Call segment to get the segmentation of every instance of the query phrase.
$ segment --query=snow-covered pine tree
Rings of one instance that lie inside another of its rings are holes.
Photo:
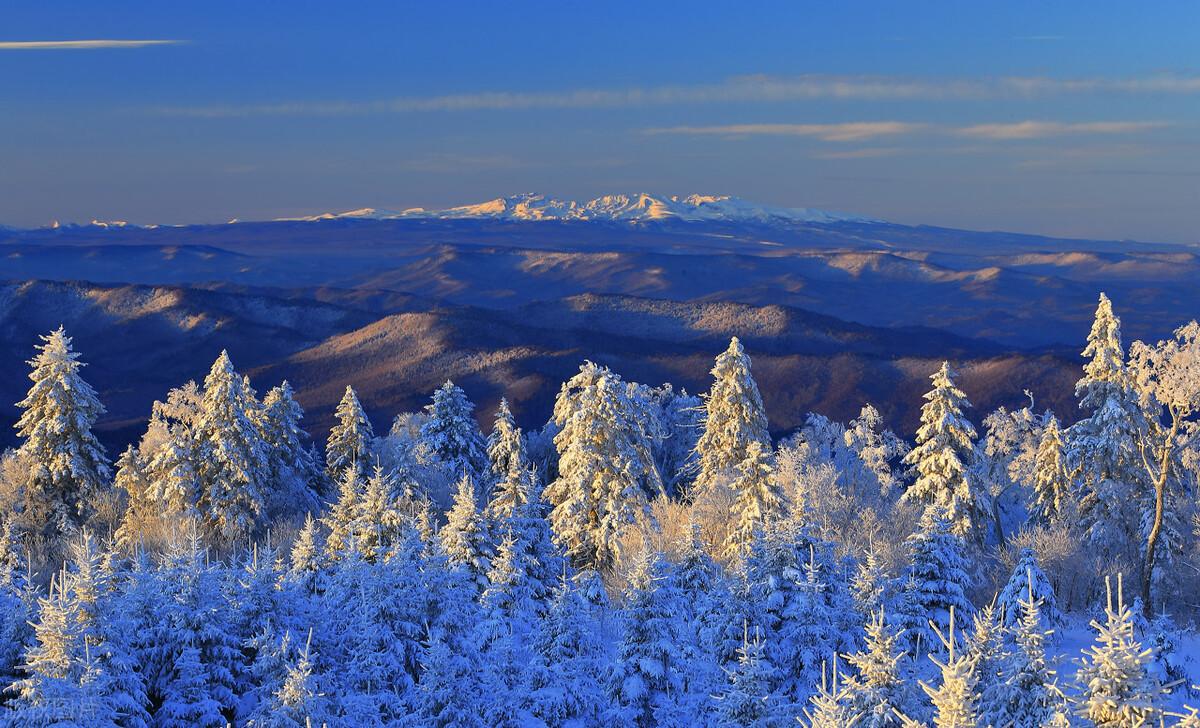
[[[551,598],[546,618],[542,621],[534,645],[538,659],[531,676],[531,700],[533,713],[548,725],[577,726],[597,725],[608,701],[600,682],[605,658],[599,625],[592,616],[593,609],[578,588],[573,587],[570,581],[564,581]]]
[[[260,406],[242,376],[235,371],[227,352],[222,350],[205,380],[201,407],[194,434],[196,458],[194,464],[198,488],[197,505],[207,530],[229,544],[254,530],[263,512],[270,481],[266,450],[255,421]]]
[[[197,454],[195,433],[202,407],[202,392],[193,380],[183,386],[169,391],[165,402],[156,401],[153,405],[150,422],[139,446],[139,453],[145,465],[145,472],[149,482],[150,499],[157,504],[166,525],[175,526],[180,522],[200,518],[197,508],[199,489],[196,466]]]
[[[120,719],[121,725],[131,728],[145,728],[150,722],[145,680],[140,671],[133,650],[135,622],[130,615],[126,614],[116,592],[118,577],[111,570],[112,551],[102,552],[90,531],[84,527],[70,545],[70,561],[61,578],[63,593],[77,603],[80,634],[85,652],[83,682],[91,681],[87,687],[96,695],[102,696],[105,703]]]
[[[999,594],[997,602],[1005,626],[1011,628],[1018,624],[1024,614],[1019,602],[1025,599],[1031,583],[1033,588],[1033,596],[1037,600],[1040,619],[1049,626],[1053,627],[1063,624],[1064,618],[1058,607],[1054,590],[1047,576],[1040,568],[1035,552],[1030,548],[1023,548],[1010,578]]]
[[[466,475],[470,476],[472,483],[479,487],[491,482],[490,474],[491,468],[486,443],[473,416],[474,406],[461,388],[448,380],[434,392],[431,403],[425,407],[428,418],[420,430],[420,438],[434,458],[445,470],[452,483]]]
[[[861,715],[852,713],[846,705],[846,696],[842,686],[837,655],[833,654],[832,665],[822,662],[820,684],[810,699],[811,708],[803,708],[807,723],[801,720],[801,724],[811,728],[857,728]]]
[[[930,377],[934,387],[923,397],[927,400],[921,411],[921,427],[917,430],[916,447],[906,455],[903,462],[913,467],[917,477],[915,481],[902,495],[904,500],[925,505],[936,505],[943,509],[954,533],[961,536],[980,535],[987,510],[983,501],[985,496],[971,480],[969,469],[973,458],[976,430],[963,413],[963,409],[970,406],[964,393],[955,385],[949,363],[944,361],[941,368]]]
[[[883,608],[888,584],[887,574],[880,562],[877,549],[872,545],[866,550],[865,557],[859,561],[850,585],[851,594],[858,612],[865,617],[869,617]]]
[[[80,699],[85,653],[81,608],[77,599],[64,588],[64,571],[51,581],[48,597],[38,597],[38,618],[33,624],[36,640],[27,651],[22,668],[25,677],[12,685],[10,689],[16,692],[14,724],[43,725],[70,724],[80,718],[78,706],[72,704]]]
[[[1067,467],[1063,432],[1056,417],[1047,411],[1034,462],[1032,502],[1029,509],[1033,518],[1044,524],[1055,524],[1060,522],[1071,506],[1074,496],[1071,479]]]
[[[949,630],[949,618],[952,608],[961,618],[969,618],[974,610],[966,595],[971,582],[967,572],[968,564],[963,539],[951,532],[950,525],[940,508],[931,505],[924,513],[915,532],[905,541],[909,550],[910,562],[905,574],[906,587],[901,591],[901,614],[932,622],[943,634]],[[909,651],[916,655],[918,650],[927,650],[935,646],[928,638],[928,630],[906,620],[901,623],[910,641]],[[919,640],[924,643],[919,646],[915,643]]]
[[[976,691],[978,695],[977,716],[981,725],[997,725],[997,708],[1004,691],[1004,667],[1008,659],[1008,631],[1001,622],[1001,614],[993,602],[978,609],[973,618],[973,630],[963,635],[963,653],[973,663],[976,682]]]
[[[667,563],[660,552],[647,551],[639,557],[624,597],[625,603],[622,614],[622,635],[616,664],[613,669],[611,690],[615,703],[615,719],[638,727],[671,724],[680,719],[684,663],[679,650],[680,616],[682,605]]]
[[[662,492],[661,480],[654,463],[646,435],[628,398],[624,382],[616,374],[591,362],[586,362],[577,374],[562,386],[555,405],[554,420],[559,429],[554,441],[559,453],[558,477],[546,488],[545,496],[553,508],[549,518],[559,542],[576,565],[585,568],[603,569],[613,564],[620,550],[620,539],[626,528],[641,516],[648,515],[648,497]]]
[[[27,582],[27,569],[25,555],[11,518],[2,518],[0,522],[0,684],[7,686],[13,683],[19,676],[25,650],[35,635],[30,627],[32,591]]]
[[[784,515],[786,504],[784,493],[775,476],[771,453],[760,441],[751,441],[746,448],[746,456],[737,466],[731,485],[734,495],[734,501],[732,509],[733,523],[727,534],[723,550],[726,557],[730,559],[741,558],[747,553],[757,532],[763,530],[768,522]]]
[[[321,521],[328,530],[325,543],[324,552],[326,558],[335,561],[356,548],[358,518],[365,495],[363,480],[357,468],[350,467],[345,469],[339,482],[338,498]]]
[[[903,717],[918,714],[917,698],[901,670],[901,662],[906,656],[901,647],[902,631],[890,629],[885,622],[884,611],[880,609],[870,615],[865,626],[865,649],[844,657],[855,670],[844,679],[842,688],[848,712],[859,717],[860,728],[902,728]]]
[[[325,560],[324,555],[318,543],[318,523],[309,512],[295,539],[290,554],[290,566],[285,578],[290,582],[300,587],[303,593],[311,596],[324,592],[325,582]]]
[[[348,385],[342,398],[335,411],[337,422],[331,430],[327,441],[325,454],[326,474],[331,482],[342,483],[348,470],[355,470],[360,477],[365,477],[371,464],[374,439],[374,434],[370,421],[365,413],[353,388]]]
[[[16,404],[22,411],[15,426],[21,441],[18,452],[31,467],[23,487],[24,498],[22,512],[30,527],[53,541],[86,522],[101,493],[109,487],[111,469],[104,449],[92,432],[92,425],[105,411],[94,389],[82,377],[79,370],[85,365],[71,346],[71,339],[61,327],[41,338],[44,343],[37,346],[38,354],[30,361],[32,385],[24,399]]]
[[[485,643],[506,635],[513,635],[523,641],[535,618],[537,611],[537,598],[528,576],[529,566],[527,560],[528,556],[511,530],[501,540],[487,576],[488,582],[480,597],[485,614],[484,621],[490,624],[482,630]]]
[[[738,338],[733,336],[727,350],[716,358],[714,367],[711,371],[714,381],[704,400],[703,430],[695,447],[695,463],[697,474],[693,488],[698,492],[703,491],[747,458],[749,445],[756,441],[766,451],[771,445],[765,409],[756,383],[751,374],[751,361]]]
[[[188,726],[224,726],[227,721],[226,714],[232,715],[238,701],[236,673],[241,655],[237,641],[231,630],[227,602],[222,594],[224,575],[219,567],[212,564],[200,543],[198,534],[194,528],[186,537],[177,540],[166,557],[160,577],[168,600],[165,613],[157,616],[162,624],[163,641],[157,647],[167,654],[168,673],[162,688],[162,704],[155,716],[156,724],[172,728]]]
[[[502,398],[496,412],[492,430],[487,439],[487,452],[490,463],[493,479],[501,481],[511,473],[524,473],[532,467],[526,449],[525,437],[516,423],[506,398]]]
[[[810,544],[807,563],[802,566],[802,573],[794,584],[791,596],[782,613],[783,617],[776,631],[773,663],[781,678],[780,688],[782,693],[793,701],[803,700],[815,679],[822,657],[835,653],[838,645],[836,618],[827,599],[828,584],[824,581],[832,575],[823,573],[816,561],[814,547]]]
[[[1075,389],[1081,408],[1091,414],[1070,427],[1067,433],[1067,464],[1080,477],[1079,518],[1091,545],[1099,549],[1104,557],[1125,562],[1132,566],[1136,558],[1140,520],[1146,505],[1147,492],[1135,438],[1138,421],[1138,412],[1130,386],[1121,336],[1120,320],[1114,314],[1110,300],[1102,292],[1083,355],[1087,360]]]
[[[433,637],[425,650],[424,663],[424,676],[414,696],[414,725],[431,726],[435,728],[484,728],[487,724],[484,720],[486,700],[479,677],[478,660],[474,661],[450,647],[443,638]]]
[[[1014,646],[1002,668],[1003,686],[992,695],[993,705],[987,706],[994,711],[995,725],[1032,726],[1052,726],[1067,723],[1065,696],[1056,684],[1055,673],[1047,664],[1045,646],[1052,631],[1044,628],[1040,612],[1040,604],[1032,579],[1027,577],[1025,594],[1018,604],[1020,616],[1013,630]]]
[[[781,728],[792,725],[778,704],[778,696],[772,692],[769,666],[765,664],[763,646],[760,636],[756,634],[752,640],[746,635],[740,648],[736,665],[728,674],[728,684],[723,694],[714,696],[717,702],[716,708],[717,724],[725,726],[741,726],[747,728]]]
[[[1101,728],[1112,728],[1153,724],[1161,714],[1162,686],[1147,668],[1153,654],[1151,649],[1143,649],[1134,634],[1133,613],[1124,602],[1122,576],[1118,573],[1116,600],[1114,604],[1111,583],[1106,578],[1107,594],[1106,620],[1102,623],[1094,619],[1090,624],[1097,632],[1096,643],[1085,650],[1083,658],[1077,661],[1076,681],[1080,687],[1076,701],[1076,713]]]
[[[161,519],[161,507],[152,496],[152,487],[146,464],[137,448],[130,444],[117,460],[114,487],[125,494],[126,508],[115,534],[116,542],[129,553],[141,542],[149,524]]]
[[[447,523],[440,528],[439,536],[443,549],[450,563],[466,569],[481,590],[487,587],[492,555],[476,499],[476,488],[470,474],[463,474],[459,479],[453,504],[447,515]]]
[[[376,562],[392,557],[406,536],[406,528],[409,524],[392,497],[394,487],[391,477],[377,464],[366,483],[355,517],[353,529],[355,546],[368,562]]]
[[[249,728],[316,728],[320,726],[331,726],[338,725],[330,698],[322,691],[320,676],[315,673],[315,658],[311,648],[312,634],[310,630],[307,642],[293,664],[288,665],[284,682],[248,723]]]
[[[319,510],[319,496],[325,489],[324,478],[312,449],[306,442],[308,435],[300,426],[304,411],[295,398],[291,385],[285,380],[280,385],[269,390],[263,400],[258,422],[262,438],[266,447],[272,486],[268,494],[266,507],[270,513],[295,514]]]
[[[955,616],[952,609],[949,616],[948,628],[944,634],[938,629],[938,635],[946,651],[945,662],[931,656],[931,660],[941,671],[941,683],[935,688],[923,681],[919,682],[932,701],[935,711],[934,728],[972,728],[978,724],[977,707],[979,699],[975,666],[972,657],[957,649],[955,631]]]

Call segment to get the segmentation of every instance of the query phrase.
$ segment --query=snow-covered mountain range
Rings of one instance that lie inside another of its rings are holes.
[[[664,220],[707,221],[771,224],[800,222],[815,223],[829,223],[846,221],[871,222],[869,218],[830,211],[807,208],[789,208],[764,205],[729,196],[712,195],[660,196],[643,193],[608,195],[585,201],[567,200],[534,193],[525,193],[474,204],[435,210],[413,208],[399,211],[368,208],[287,219],[309,221],[340,219],[392,219],[415,218],[442,219],[489,219],[523,221],[558,221],[565,220],[639,223]]]

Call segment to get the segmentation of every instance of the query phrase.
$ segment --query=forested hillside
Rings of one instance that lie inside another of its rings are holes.
[[[296,389],[264,367],[246,377],[223,351],[200,381],[181,381],[153,403],[144,432],[120,452],[109,452],[93,431],[106,408],[67,330],[55,328],[32,353],[13,446],[0,460],[0,684],[0,723],[16,726],[814,726],[1197,726],[1196,595],[1200,587],[1200,421],[1200,324],[1191,321],[1158,343],[1126,342],[1110,300],[1101,294],[1073,390],[1055,395],[1079,411],[1052,411],[1032,395],[1024,406],[981,411],[952,363],[928,357],[918,426],[896,432],[880,416],[890,397],[921,395],[887,388],[844,422],[813,412],[795,427],[774,424],[751,362],[753,343],[802,329],[805,346],[879,346],[882,333],[780,308],[724,307],[713,317],[647,316],[669,304],[587,298],[573,302],[564,331],[709,342],[735,321],[746,330],[717,354],[700,394],[636,381],[614,361],[579,362],[556,390],[548,423],[523,429],[505,398],[479,413],[467,388],[445,380],[419,409],[370,417],[358,397],[355,365],[319,368],[321,346],[376,347],[394,333],[385,320],[360,328],[342,308],[307,305],[295,310],[298,332],[319,321],[348,331],[292,356],[314,367]],[[328,437],[310,438],[297,396],[316,385],[338,388]],[[528,401],[544,383],[491,376]],[[476,360],[476,377],[504,369],[503,356]],[[145,311],[155,299],[125,293],[129,308]],[[212,292],[227,309],[245,300]],[[942,334],[951,361],[958,339]]]

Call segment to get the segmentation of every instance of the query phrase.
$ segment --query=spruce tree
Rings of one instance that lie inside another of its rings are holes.
[[[966,595],[970,582],[967,572],[968,562],[965,553],[966,545],[960,537],[951,532],[949,523],[938,507],[930,507],[925,511],[915,533],[906,540],[910,556],[903,599],[907,601],[901,612],[907,616],[916,616],[918,620],[929,620],[942,634],[949,630],[950,610],[955,610],[961,619],[970,617],[974,610]],[[912,652],[934,646],[928,627],[903,621]]]
[[[31,468],[23,487],[23,517],[29,521],[28,526],[53,541],[86,522],[99,496],[109,485],[111,469],[104,449],[92,432],[92,426],[105,411],[94,389],[82,378],[80,371],[84,364],[71,346],[71,339],[61,327],[41,338],[44,343],[36,347],[39,353],[30,361],[32,385],[24,399],[16,404],[22,411],[15,426],[21,441],[18,451]]]
[[[433,394],[431,403],[425,407],[428,418],[420,429],[420,438],[434,458],[446,471],[452,482],[466,475],[478,486],[490,482],[491,465],[488,457],[486,443],[473,416],[474,407],[462,389],[448,380]]]
[[[1104,622],[1093,620],[1090,625],[1097,631],[1096,644],[1084,650],[1084,657],[1077,662],[1076,680],[1079,686],[1079,695],[1076,701],[1076,713],[1101,728],[1112,728],[1150,724],[1157,720],[1161,712],[1162,687],[1147,669],[1153,650],[1142,648],[1135,636],[1132,611],[1124,602],[1122,577],[1118,575],[1116,600],[1114,604],[1111,583],[1106,578],[1107,594],[1106,618]]]
[[[499,482],[512,473],[524,473],[532,467],[527,453],[524,434],[517,425],[506,399],[502,398],[496,412],[493,428],[487,439],[487,452],[491,467],[492,478]]]
[[[1147,495],[1135,435],[1138,417],[1126,367],[1119,320],[1114,314],[1110,300],[1102,293],[1083,355],[1087,360],[1075,389],[1080,408],[1090,414],[1068,430],[1067,459],[1070,469],[1080,476],[1079,519],[1090,544],[1108,559],[1129,560],[1136,559],[1139,525]]]
[[[194,466],[198,491],[197,506],[207,528],[215,535],[228,542],[252,532],[264,510],[265,496],[270,486],[266,449],[254,420],[258,417],[259,404],[241,376],[235,371],[227,353],[222,350],[205,380],[200,412],[195,428],[195,457]]]
[[[470,476],[465,473],[459,480],[453,504],[447,515],[447,523],[439,530],[439,538],[450,563],[466,569],[481,590],[487,587],[492,555],[476,500],[476,488]]]
[[[719,725],[740,726],[747,728],[780,728],[793,724],[784,717],[784,712],[778,704],[778,697],[772,692],[768,667],[764,662],[764,652],[761,639],[756,634],[754,639],[744,638],[736,666],[729,673],[728,685],[722,695],[714,696],[718,700],[716,713]]]
[[[645,432],[627,395],[624,382],[609,370],[587,361],[573,378],[563,385],[555,405],[554,418],[559,430],[554,440],[559,454],[558,478],[546,488],[545,496],[553,507],[549,518],[559,542],[578,567],[600,569],[613,565],[620,550],[620,539],[629,525],[648,513],[648,497],[662,492],[661,480],[654,464]]]
[[[1055,670],[1049,669],[1044,648],[1052,632],[1044,628],[1040,611],[1041,601],[1037,596],[1032,578],[1027,578],[1025,594],[1018,604],[1020,618],[1015,624],[1013,636],[1015,647],[1003,666],[1003,688],[996,693],[994,709],[997,725],[1032,726],[1051,726],[1065,721],[1066,698],[1055,682]]]
[[[273,486],[269,493],[267,505],[270,512],[291,514],[309,512],[319,509],[318,495],[324,490],[324,479],[312,450],[306,442],[308,436],[300,424],[304,414],[289,383],[285,380],[280,385],[269,390],[263,401],[259,419],[261,435],[268,453],[268,466]]]
[[[784,494],[776,478],[770,452],[757,440],[747,445],[745,459],[738,464],[732,482],[734,501],[732,509],[733,523],[727,535],[724,547],[726,557],[732,559],[740,558],[746,554],[753,540],[755,532],[764,528],[768,521],[783,516],[786,504]]]
[[[902,631],[892,631],[885,623],[884,613],[882,609],[870,615],[865,627],[865,649],[853,654],[846,655],[846,659],[854,669],[854,673],[847,676],[843,683],[844,700],[850,714],[860,716],[858,725],[864,728],[900,728],[903,724],[902,716],[915,714],[918,703],[901,670],[901,663],[906,656],[901,647]]]
[[[652,726],[676,719],[680,711],[684,664],[679,649],[679,616],[682,606],[667,564],[660,553],[648,551],[639,558],[626,593],[622,619],[623,631],[612,679],[612,694],[617,705],[615,717],[636,726]]]
[[[704,399],[703,429],[695,448],[697,473],[694,488],[702,492],[747,458],[751,443],[758,443],[763,449],[769,449],[770,443],[767,420],[761,396],[751,373],[751,361],[738,338],[733,337],[727,350],[717,357],[711,373],[715,380]]]
[[[116,542],[127,551],[132,551],[141,541],[148,526],[161,517],[161,506],[152,495],[152,486],[147,466],[140,453],[133,445],[129,445],[116,462],[116,476],[113,486],[126,494],[126,508],[115,534]]]
[[[1034,461],[1033,484],[1033,501],[1030,506],[1031,514],[1037,521],[1046,524],[1060,523],[1066,514],[1073,497],[1071,479],[1066,465],[1064,439],[1057,418],[1048,412]]]
[[[934,388],[923,397],[927,400],[921,411],[921,426],[917,432],[917,446],[904,457],[904,463],[912,466],[917,476],[915,481],[903,494],[904,500],[925,505],[935,505],[943,509],[955,533],[961,536],[979,533],[985,511],[981,502],[983,495],[972,481],[970,473],[976,435],[975,427],[963,416],[963,409],[970,406],[963,392],[955,386],[948,362],[944,362],[939,371],[930,377]]]
[[[972,657],[957,648],[955,632],[955,613],[951,610],[946,631],[938,630],[938,636],[946,651],[945,661],[931,656],[931,660],[940,670],[942,680],[936,688],[921,680],[921,686],[929,696],[935,709],[934,728],[973,728],[978,725],[978,709],[979,695],[977,689],[976,665]]]
[[[371,424],[364,411],[353,388],[348,386],[335,411],[336,423],[329,433],[325,451],[326,473],[329,480],[335,483],[342,483],[348,470],[353,470],[361,477],[365,477],[371,464],[374,435]]]
[[[548,612],[534,641],[534,647],[538,658],[531,681],[532,710],[536,716],[549,725],[596,725],[607,701],[600,680],[605,662],[604,646],[601,641],[599,626],[593,616],[593,609],[579,589],[566,580],[550,599]]]
[[[1034,551],[1029,548],[1022,548],[1012,574],[998,596],[998,604],[1005,627],[1014,627],[1022,618],[1023,611],[1019,604],[1026,596],[1031,583],[1034,597],[1038,602],[1040,618],[1051,627],[1063,624],[1064,618],[1058,607],[1053,587],[1039,565]]]
[[[365,489],[362,478],[357,468],[347,468],[340,479],[338,497],[322,521],[328,531],[325,543],[325,557],[335,561],[356,547],[358,520],[365,494]]]
[[[290,553],[290,565],[285,577],[289,582],[300,587],[302,592],[311,596],[324,591],[325,559],[317,541],[318,523],[309,512],[297,535]]]

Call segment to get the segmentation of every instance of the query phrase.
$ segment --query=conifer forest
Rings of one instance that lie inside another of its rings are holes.
[[[349,381],[327,440],[314,443],[290,383],[250,381],[222,351],[203,380],[183,382],[154,402],[144,434],[121,452],[109,452],[92,430],[105,407],[67,330],[50,330],[30,352],[28,393],[19,403],[18,442],[0,462],[0,723],[13,726],[219,727],[224,726],[744,726],[748,727],[1199,726],[1196,617],[1200,616],[1200,326],[1193,320],[1159,342],[1124,341],[1117,310],[1101,293],[1073,393],[1078,413],[1026,407],[977,412],[948,362],[930,372],[917,430],[893,433],[869,402],[847,423],[812,413],[796,431],[772,434],[747,348],[736,337],[714,358],[707,392],[632,381],[600,362],[585,361],[559,389],[545,425],[523,431],[504,399],[494,412],[477,412],[468,392],[446,380],[419,411],[396,413],[391,422],[371,421]]]

